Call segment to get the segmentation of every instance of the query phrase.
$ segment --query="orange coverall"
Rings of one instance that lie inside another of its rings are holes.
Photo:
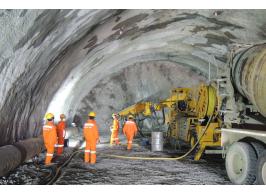
[[[123,131],[124,135],[126,135],[128,142],[127,149],[130,150],[132,149],[132,142],[135,135],[136,137],[137,131],[137,126],[135,122],[131,120],[127,121],[126,120],[125,126],[124,124]]]
[[[47,150],[45,162],[46,165],[50,164],[53,157],[55,144],[57,144],[57,140],[56,127],[52,121],[48,121],[43,127],[43,133],[44,143]]]
[[[95,164],[96,162],[96,145],[99,140],[99,136],[98,127],[95,120],[93,120],[89,119],[84,125],[83,131],[86,142],[85,152],[84,159],[86,163],[90,162],[91,164]]]
[[[110,141],[110,145],[112,145],[115,140],[116,145],[119,145],[120,144],[118,136],[119,132],[119,120],[115,118],[113,121],[112,130],[111,138]]]
[[[58,143],[57,148],[58,146],[57,150],[57,154],[59,155],[63,153],[64,144],[65,132],[65,128],[66,126],[65,121],[61,120],[58,124],[57,127],[57,131]]]

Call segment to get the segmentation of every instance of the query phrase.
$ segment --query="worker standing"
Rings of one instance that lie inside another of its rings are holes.
[[[111,127],[111,132],[110,145],[114,145],[113,144],[114,141],[116,145],[119,145],[120,144],[118,136],[119,134],[119,124],[118,115],[114,113],[113,115],[112,113],[113,123]]]
[[[57,138],[56,127],[54,124],[54,116],[52,113],[48,113],[46,116],[47,121],[45,125],[43,127],[43,134],[44,142],[47,152],[46,154],[45,165],[47,165],[51,164],[51,161],[53,157],[54,152],[54,148],[57,143]]]
[[[84,125],[83,131],[86,142],[85,152],[84,159],[86,163],[95,164],[96,162],[96,144],[99,143],[100,143],[99,136],[98,127],[95,120],[96,114],[95,112],[90,112],[88,116],[89,116],[89,118],[88,120]]]
[[[134,118],[131,114],[130,116],[129,114],[128,121],[125,122],[125,124],[123,128],[123,132],[124,134],[127,138],[128,142],[127,149],[130,150],[132,149],[132,144],[134,136],[136,136],[137,132],[137,126],[135,122],[134,123]]]
[[[63,153],[64,143],[65,136],[66,134],[65,130],[66,126],[65,119],[66,118],[64,114],[61,114],[60,116],[60,120],[58,124],[57,125],[57,133],[58,141],[57,150],[57,154],[60,155]]]

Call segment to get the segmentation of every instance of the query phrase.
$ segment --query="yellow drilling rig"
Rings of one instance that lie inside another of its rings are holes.
[[[225,164],[228,176],[231,181],[236,184],[253,184],[256,180],[256,184],[266,184],[266,44],[259,44],[257,45],[248,45],[235,47],[230,54],[228,65],[219,71],[216,79],[206,84],[200,84],[199,86],[188,88],[178,88],[171,90],[169,98],[163,100],[158,103],[148,102],[140,102],[125,109],[119,112],[120,117],[123,118],[130,114],[134,115],[151,116],[164,109],[168,110],[164,122],[169,127],[165,137],[169,140],[175,141],[180,140],[184,141],[192,147],[197,146],[194,159],[199,160],[203,153],[221,153],[225,159]]]
[[[212,86],[203,84],[196,88],[177,88],[172,90],[170,97],[157,103],[147,102],[141,102],[131,106],[119,112],[120,117],[125,117],[130,114],[136,116],[140,114],[144,116],[151,116],[156,111],[160,111],[165,108],[169,109],[165,122],[168,126],[168,130],[166,134],[167,139],[172,140],[181,140],[188,143],[193,147],[199,138],[200,136],[199,147],[195,155],[195,160],[199,160],[206,147],[221,147],[221,135],[220,128],[221,121],[217,112],[217,102],[216,89]]]

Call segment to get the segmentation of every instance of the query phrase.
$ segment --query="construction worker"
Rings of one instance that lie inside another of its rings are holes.
[[[111,129],[111,132],[110,145],[113,145],[114,140],[115,142],[115,144],[118,145],[120,144],[118,136],[119,132],[119,124],[118,115],[114,113],[113,115],[112,113],[113,123],[113,124],[110,129]]]
[[[53,157],[54,152],[54,148],[57,143],[57,138],[56,127],[54,124],[54,115],[51,113],[47,113],[45,119],[46,117],[47,121],[45,125],[43,127],[43,134],[44,142],[47,152],[46,154],[45,165],[47,165],[51,164],[51,161]]]
[[[84,159],[86,163],[95,164],[96,162],[96,144],[99,143],[100,143],[99,136],[98,127],[95,120],[96,114],[95,112],[90,112],[88,116],[89,116],[89,118],[88,120],[84,125],[83,131],[86,142],[85,152]]]
[[[129,114],[128,121],[125,122],[125,124],[123,128],[123,132],[124,134],[127,138],[128,142],[127,149],[130,150],[132,149],[132,144],[134,136],[136,136],[137,132],[137,126],[135,122],[134,123],[134,118],[131,114],[130,116]]]
[[[64,139],[66,134],[65,130],[66,126],[65,119],[66,118],[64,114],[61,114],[60,116],[60,120],[58,124],[57,125],[57,133],[58,141],[57,150],[57,154],[60,155],[63,153],[64,143]]]

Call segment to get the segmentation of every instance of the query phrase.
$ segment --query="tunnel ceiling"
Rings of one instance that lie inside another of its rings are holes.
[[[57,116],[62,112],[66,113],[70,119],[80,120],[84,122],[87,112],[92,109],[99,113],[100,129],[105,132],[110,120],[110,113],[129,105],[148,98],[155,98],[159,99],[166,96],[169,90],[173,87],[191,86],[205,80],[208,76],[209,63],[211,67],[211,77],[215,77],[216,67],[222,67],[226,63],[228,53],[232,45],[239,44],[250,44],[263,42],[266,37],[266,12],[262,10],[0,10],[0,39],[1,43],[0,56],[0,146],[40,134],[42,119],[47,110],[54,112]]]

